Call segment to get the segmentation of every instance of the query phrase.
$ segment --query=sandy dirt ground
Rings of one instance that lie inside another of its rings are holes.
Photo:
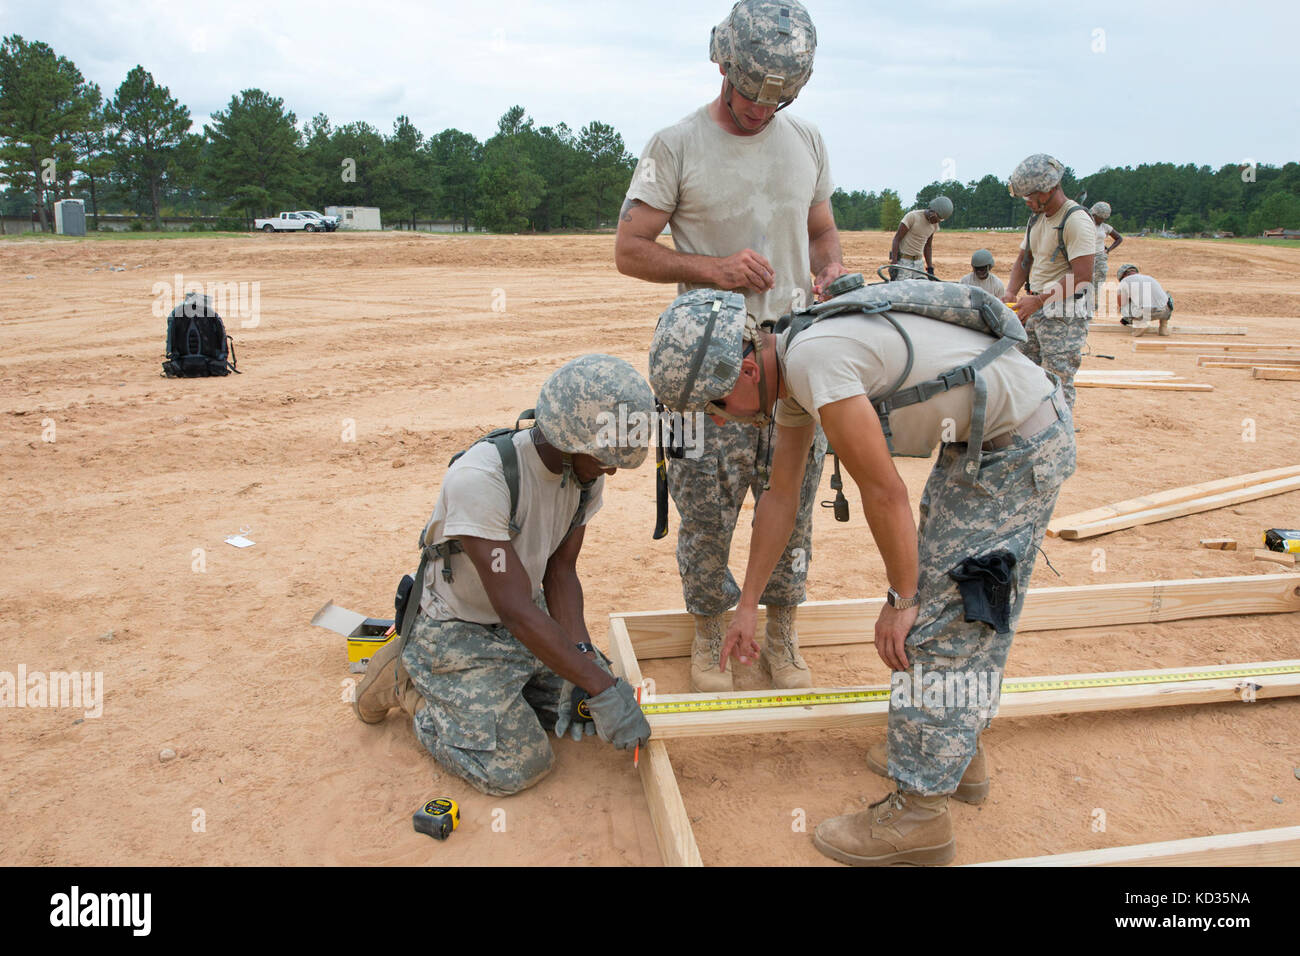
[[[655,836],[631,757],[597,742],[556,741],[556,769],[537,788],[508,799],[486,797],[438,768],[396,711],[380,727],[359,724],[348,705],[344,640],[308,623],[324,601],[388,617],[395,583],[416,564],[415,538],[432,507],[449,457],[488,429],[513,422],[552,369],[584,351],[609,351],[643,368],[654,319],[675,293],[616,273],[612,237],[497,238],[343,234],[171,240],[0,243],[0,424],[6,553],[0,584],[0,670],[103,672],[102,717],[67,708],[0,710],[0,862],[8,864],[658,864]],[[987,733],[994,789],[983,808],[954,804],[960,863],[1300,824],[1300,700],[1002,720]],[[1216,386],[1212,393],[1080,390],[1079,470],[1061,492],[1059,515],[1161,489],[1300,461],[1300,382],[1252,381],[1249,370],[1196,370],[1194,354],[1135,354],[1126,336],[1095,333],[1085,368],[1165,369]],[[678,741],[668,747],[706,864],[829,865],[793,823],[802,809],[809,824],[880,798],[888,789],[862,762],[883,729]],[[1046,540],[1035,587],[1276,572],[1249,557],[1266,527],[1300,527],[1300,494],[1294,493],[1084,541]],[[1111,265],[1134,260],[1177,298],[1175,323],[1249,326],[1249,341],[1300,342],[1300,248],[1129,239]],[[1218,664],[1300,657],[1300,614],[1021,634],[1011,650],[1009,676]],[[674,536],[652,543],[653,480],[650,467],[610,478],[604,511],[589,529],[581,563],[592,635],[605,644],[608,612],[681,607]],[[160,379],[165,321],[152,314],[156,284],[186,280],[260,283],[260,321],[252,328],[227,315],[243,374],[215,380]],[[810,599],[880,596],[886,579],[852,488],[850,524],[817,510]],[[870,644],[808,651],[819,686],[886,682],[888,674]],[[1005,279],[1016,235],[941,233],[935,243],[940,276],[959,278],[975,248],[990,246]],[[412,832],[409,815],[427,798],[459,799],[465,821],[446,844]],[[845,235],[848,265],[873,270],[889,249],[885,234]],[[686,660],[647,662],[660,691],[686,691]],[[929,464],[901,459],[898,466],[916,501]],[[1244,552],[1203,551],[1198,538],[1234,536]],[[742,570],[748,543],[744,516],[732,565]],[[241,551],[223,542],[244,527],[256,546]]]

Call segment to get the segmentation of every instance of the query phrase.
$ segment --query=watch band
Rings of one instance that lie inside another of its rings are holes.
[[[901,597],[895,589],[890,587],[887,592],[886,600],[889,605],[897,609],[907,609],[919,605],[919,590],[913,597],[905,599]]]

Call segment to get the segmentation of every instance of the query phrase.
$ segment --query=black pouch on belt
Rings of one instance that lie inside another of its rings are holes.
[[[964,604],[966,622],[981,622],[991,625],[999,634],[1009,632],[1016,557],[1007,550],[999,550],[981,556],[969,558],[947,573],[958,585]]]

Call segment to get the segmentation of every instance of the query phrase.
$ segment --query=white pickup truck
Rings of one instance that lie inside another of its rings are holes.
[[[312,210],[300,210],[297,214],[318,220],[326,231],[332,232],[337,230],[340,222],[338,216],[328,216]]]
[[[255,229],[265,232],[296,231],[303,231],[310,232],[323,231],[327,228],[322,221],[300,212],[282,212],[277,219],[255,219]]]

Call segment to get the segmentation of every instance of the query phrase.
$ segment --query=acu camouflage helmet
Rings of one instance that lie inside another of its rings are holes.
[[[1111,206],[1107,203],[1103,201],[1099,201],[1090,208],[1089,212],[1104,221],[1108,219],[1112,213]]]
[[[680,295],[661,315],[652,340],[649,358],[650,382],[660,401],[672,412],[706,411],[718,414],[712,403],[731,392],[739,378],[746,338],[753,338],[758,326],[748,318],[744,296],[736,292],[699,289]]]
[[[1139,269],[1135,264],[1127,263],[1120,268],[1117,274],[1117,279],[1121,279],[1130,273],[1139,273]]]
[[[991,267],[994,265],[994,257],[990,250],[985,249],[981,249],[972,254],[971,263],[972,268]]]
[[[1047,154],[1040,153],[1031,155],[1021,162],[1012,173],[1009,184],[1009,193],[1014,197],[1025,197],[1034,192],[1050,192],[1058,186],[1064,174],[1064,166],[1060,161]]]
[[[710,59],[722,66],[728,81],[744,97],[761,105],[783,108],[793,101],[811,76],[816,43],[816,32],[807,10],[797,0],[739,0],[726,19],[713,29],[710,42]]]
[[[940,195],[931,200],[928,207],[931,211],[935,212],[941,220],[945,220],[952,216],[953,210],[953,204],[950,198],[946,196]]]
[[[566,454],[566,476],[569,455],[588,454],[607,468],[636,468],[644,461],[653,431],[654,398],[647,383],[627,361],[605,354],[588,354],[572,360],[553,373],[543,385],[536,406],[535,421],[549,444]]]

